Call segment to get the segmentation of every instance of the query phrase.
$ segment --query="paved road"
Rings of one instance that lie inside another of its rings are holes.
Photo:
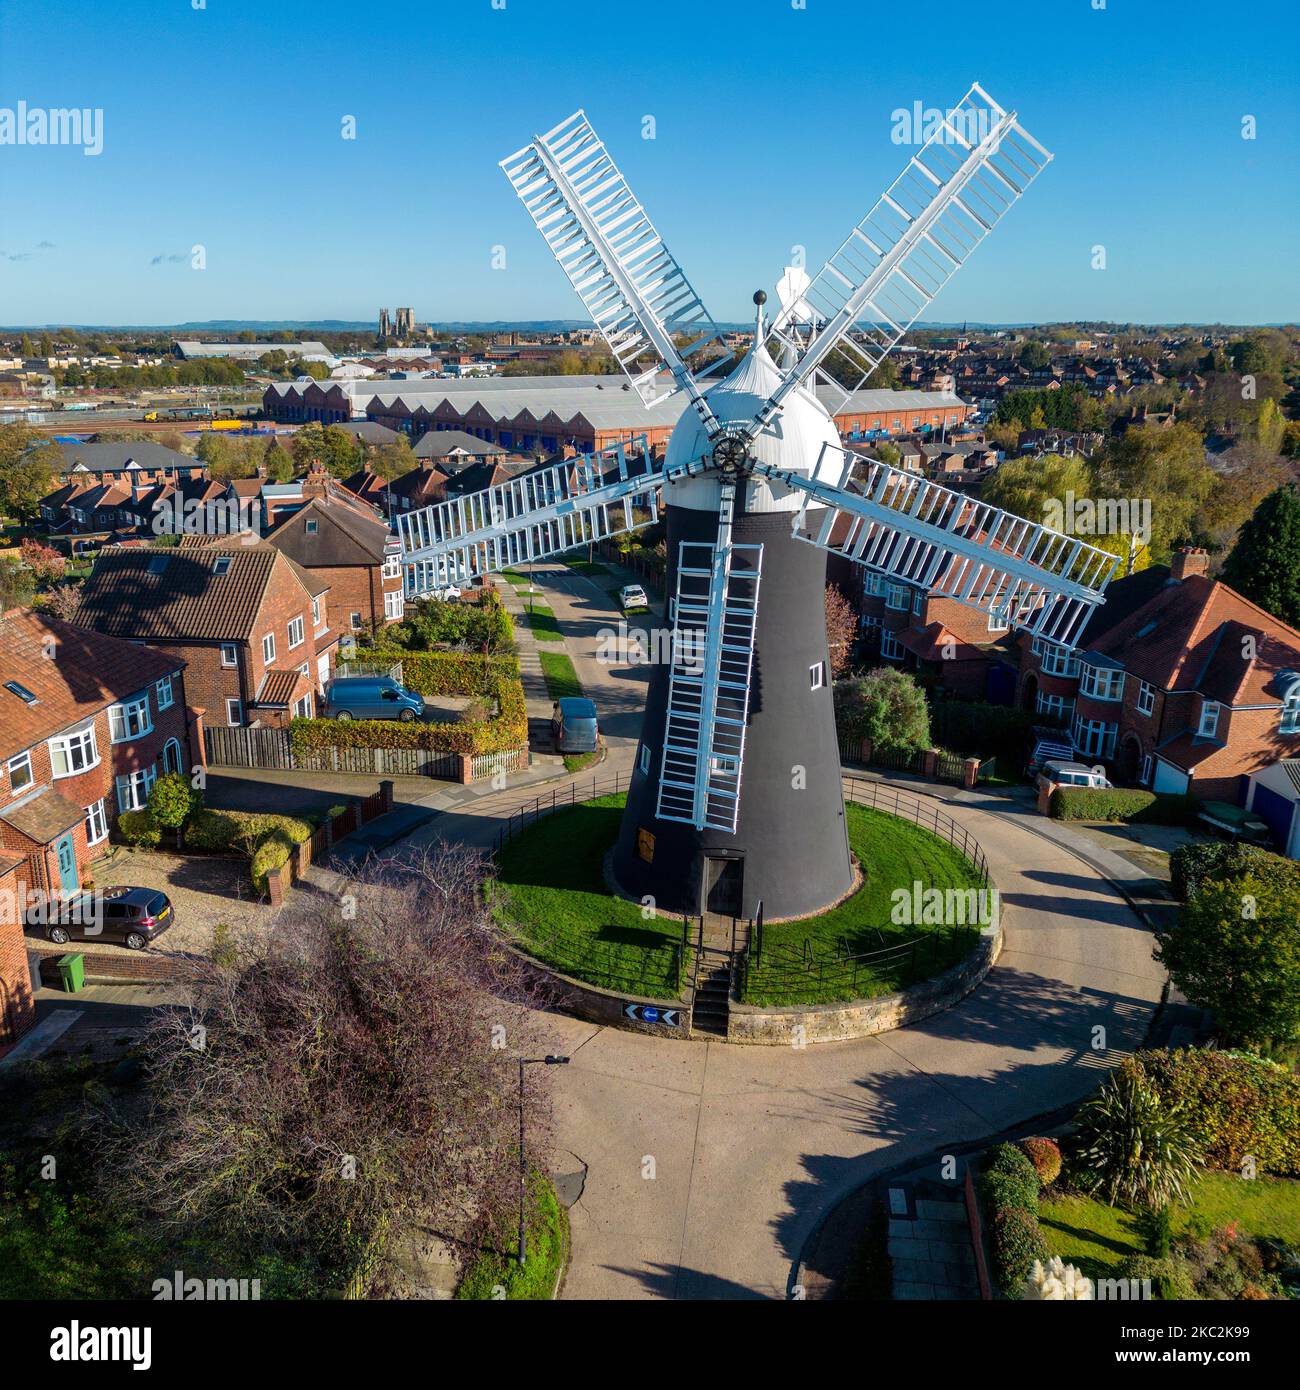
[[[570,1053],[573,1064],[556,1072],[558,1167],[587,1174],[582,1196],[571,1210],[574,1245],[566,1298],[785,1298],[793,1262],[822,1212],[870,1175],[943,1146],[972,1142],[1079,1098],[1126,1052],[1140,1043],[1161,993],[1163,973],[1151,958],[1152,938],[1102,872],[1074,853],[1060,828],[1044,836],[1031,809],[1019,803],[935,787],[946,811],[982,843],[1002,898],[1007,946],[986,982],[962,1004],[925,1023],[860,1042],[789,1049],[646,1038],[552,1014],[547,1021],[555,1050]],[[611,748],[603,773],[629,767],[638,733],[646,667],[612,667],[597,660],[598,634],[618,619],[604,590],[572,573],[539,570],[581,678],[599,707]],[[519,803],[518,791],[481,799],[469,814],[442,815],[429,831],[486,845],[495,833],[494,817]]]

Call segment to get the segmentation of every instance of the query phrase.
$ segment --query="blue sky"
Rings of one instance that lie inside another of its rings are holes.
[[[747,318],[752,289],[771,286],[797,244],[814,270],[899,171],[909,152],[889,139],[894,109],[953,104],[976,78],[1057,157],[930,309],[931,320],[1277,321],[1300,318],[1300,94],[1293,0],[1230,7],[1209,0],[1050,0],[910,5],[801,0],[504,0],[349,3],[249,0],[62,0],[58,7],[0,6],[0,105],[102,107],[104,152],[0,145],[0,323],[167,323],[215,318],[371,320],[381,305],[412,304],[419,320],[579,318],[582,310],[496,165],[498,160],[582,105],[717,319]],[[193,245],[205,247],[207,269],[190,269]],[[1106,270],[1091,269],[1093,246],[1106,247]],[[1244,115],[1256,118],[1257,139],[1241,139]],[[343,117],[356,117],[356,140],[341,139]],[[506,247],[506,270],[490,268],[496,244]],[[656,139],[642,139],[644,116],[655,116]]]

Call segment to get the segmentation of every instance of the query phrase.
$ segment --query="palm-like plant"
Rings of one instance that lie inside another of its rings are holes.
[[[1174,1200],[1185,1200],[1202,1158],[1182,1112],[1165,1104],[1138,1072],[1127,1066],[1118,1070],[1078,1112],[1082,1182],[1104,1192],[1109,1202],[1134,1208],[1159,1209]]]

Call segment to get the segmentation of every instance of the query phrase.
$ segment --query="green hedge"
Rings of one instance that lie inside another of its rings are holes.
[[[1249,1054],[1199,1049],[1139,1052],[1122,1065],[1139,1071],[1166,1105],[1182,1107],[1208,1167],[1239,1172],[1249,1156],[1259,1171],[1282,1176],[1300,1177],[1300,1077],[1287,1068]]]
[[[979,1186],[991,1243],[995,1281],[1007,1297],[1018,1298],[1035,1260],[1046,1261],[1049,1257],[1048,1246],[1039,1226],[1038,1209],[1040,1183],[1034,1165],[1025,1153],[1014,1144],[1002,1143],[985,1155]]]
[[[1064,820],[1090,820],[1178,825],[1193,822],[1199,810],[1199,802],[1186,795],[1158,793],[1136,789],[1068,787],[1062,786],[1053,791],[1048,812],[1052,818]]]
[[[387,720],[294,719],[290,724],[291,747],[295,753],[338,747],[375,748],[409,748],[466,754],[504,752],[526,745],[528,737],[527,709],[516,659],[508,657],[488,657],[462,652],[406,652],[400,649],[370,648],[362,653],[368,664],[402,663],[404,686],[419,694],[433,697],[457,695],[496,699],[499,713],[487,721],[433,724]]]
[[[281,867],[287,862],[294,846],[309,839],[316,828],[312,822],[302,818],[278,814],[213,810],[204,808],[196,812],[187,824],[186,843],[190,849],[216,852],[234,850],[250,856],[250,872],[255,891],[265,893],[267,889],[267,875],[271,869]]]
[[[1220,841],[1209,841],[1179,846],[1170,856],[1171,884],[1175,896],[1182,902],[1189,902],[1204,881],[1239,877],[1248,873],[1262,877],[1280,876],[1285,880],[1300,880],[1300,864],[1283,856],[1253,845]]]
[[[161,841],[161,830],[148,809],[120,812],[116,824],[117,832],[121,839],[130,845],[151,848],[157,847]]]

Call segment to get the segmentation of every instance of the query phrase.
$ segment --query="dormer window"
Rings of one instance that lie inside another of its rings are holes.
[[[1199,726],[1196,734],[1200,737],[1212,738],[1216,736],[1219,721],[1221,705],[1213,702],[1204,701],[1201,708]]]

